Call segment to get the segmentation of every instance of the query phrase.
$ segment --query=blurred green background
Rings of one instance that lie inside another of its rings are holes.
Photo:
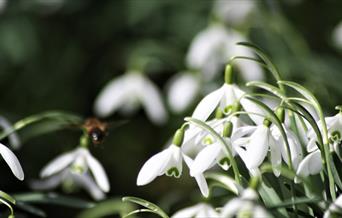
[[[209,21],[213,19],[212,8],[215,1],[207,0],[101,0],[2,0],[0,15],[0,114],[14,122],[29,115],[47,110],[64,110],[86,117],[93,116],[93,101],[107,82],[126,71],[135,57],[152,57],[152,63],[145,73],[162,91],[165,97],[165,84],[172,75],[186,68],[185,57],[192,40],[198,32],[207,27]],[[334,106],[341,103],[342,95],[342,53],[332,40],[332,33],[342,18],[342,1],[290,0],[286,1],[264,0],[255,0],[257,6],[252,17],[236,28],[248,35],[249,39],[267,52],[278,67],[285,79],[300,82],[315,93],[321,101],[328,114],[332,112]],[[173,212],[183,206],[187,206],[201,198],[194,181],[185,174],[180,180],[165,177],[161,177],[145,187],[136,187],[136,177],[142,164],[152,155],[161,150],[175,130],[182,122],[184,116],[191,114],[191,107],[185,113],[179,114],[170,113],[169,121],[165,125],[159,126],[152,124],[141,110],[137,114],[127,117],[115,114],[107,119],[112,122],[123,120],[129,120],[126,124],[110,130],[109,135],[104,143],[91,149],[93,153],[105,167],[111,183],[109,198],[130,195],[138,196],[157,203],[167,211]],[[25,172],[25,181],[21,182],[16,180],[3,162],[0,168],[0,189],[10,193],[29,192],[28,182],[37,178],[40,170],[50,160],[63,152],[74,148],[78,144],[79,132],[66,129],[25,140],[25,132],[20,132],[24,141],[24,147],[17,153]],[[54,206],[41,206],[50,217],[73,217],[81,211]],[[92,200],[83,190],[73,195]],[[265,74],[268,81],[273,81],[269,74]],[[221,81],[220,75],[213,80]],[[63,192],[59,189],[54,191]]]

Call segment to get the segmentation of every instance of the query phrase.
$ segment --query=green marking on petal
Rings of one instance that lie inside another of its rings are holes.
[[[229,166],[230,168],[230,163],[228,157],[226,157],[222,158],[221,161],[220,159],[218,163],[224,170],[228,170]]]
[[[168,171],[167,169],[166,175],[172,177],[172,176],[177,178],[181,175],[180,174],[177,168],[175,167],[170,168]]]

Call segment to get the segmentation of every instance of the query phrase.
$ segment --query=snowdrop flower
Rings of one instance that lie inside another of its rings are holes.
[[[137,185],[142,186],[147,184],[151,182],[158,176],[165,174],[169,176],[173,176],[179,178],[182,172],[182,151],[177,145],[171,144],[168,148],[158,153],[153,156],[144,164],[139,173],[137,179]]]
[[[332,34],[332,39],[337,48],[342,49],[342,20],[335,28]]]
[[[333,145],[334,146],[330,148],[335,150],[339,155],[340,145],[340,144],[342,140],[342,113],[340,112],[334,116],[330,117],[326,117],[325,120],[327,127],[329,140],[331,145]],[[319,148],[317,147],[316,143],[317,139],[315,132],[312,129],[308,132],[308,136],[310,139],[308,143],[307,148],[308,152],[311,152]],[[321,128],[322,122],[318,120],[317,124],[321,130]]]
[[[217,163],[223,170],[228,170],[230,166],[228,158],[223,146],[220,142],[216,141],[206,146],[198,153],[192,166],[190,170],[190,175],[193,176],[202,173],[208,169],[212,167]],[[241,131],[234,133],[233,129],[233,122],[226,122],[222,130],[224,139],[230,147],[233,156],[237,155],[236,154],[234,142],[232,139],[237,139],[236,133],[240,135]],[[248,134],[254,127],[249,129],[243,128],[244,134]],[[231,133],[233,135],[230,139]]]
[[[268,213],[265,209],[257,204],[256,203],[257,198],[257,193],[253,190],[249,188],[243,192],[241,197],[235,198],[230,201],[223,207],[221,212],[220,217],[228,218],[239,217],[264,218],[268,218],[273,216],[272,215]]]
[[[323,218],[328,218],[341,217],[342,215],[342,195],[341,195],[329,206],[328,210],[325,211]]]
[[[220,216],[219,214],[212,206],[205,203],[199,203],[199,204],[186,208],[183,209],[175,213],[171,218],[203,218],[207,217],[214,218],[219,218]]]
[[[117,78],[116,78],[108,83],[103,89],[95,101],[94,108],[96,114],[101,117],[105,117],[118,110],[121,109],[121,112],[131,112],[137,109],[140,103],[141,104],[150,120],[156,124],[160,124],[164,123],[167,119],[167,114],[163,104],[162,98],[157,87],[146,77],[142,73],[136,72],[129,72]]]
[[[13,149],[19,149],[21,145],[21,142],[17,133],[16,132],[12,132],[8,137],[9,142]],[[11,131],[13,130],[13,125],[4,117],[0,116],[0,128],[1,126],[4,132]]]
[[[258,169],[258,168],[262,163],[266,156],[269,150],[271,154],[271,162],[274,174],[278,177],[280,175],[281,157],[281,145],[277,144],[277,143],[270,129],[270,122],[265,119],[265,124],[257,126],[254,132],[245,140],[245,144],[241,146],[235,146],[236,151],[244,162],[247,168],[252,172]]]
[[[33,181],[31,184],[31,188],[35,190],[48,190],[53,189],[60,185],[61,184],[74,185],[79,186],[83,188],[96,200],[101,200],[105,198],[105,195],[103,191],[98,186],[90,174],[87,172],[81,174],[73,172],[73,170],[69,168],[67,168],[47,178],[37,181]]]
[[[178,178],[182,175],[182,166],[183,158],[189,169],[193,163],[193,160],[185,154],[183,152],[180,147],[184,140],[184,129],[182,128],[176,131],[172,144],[167,148],[151,157],[143,166],[140,171],[137,178],[137,185],[140,186],[145,185],[153,181],[155,178],[164,174]],[[204,175],[200,174],[195,176],[194,176],[198,184],[203,195],[206,197],[210,194],[208,188]]]
[[[233,25],[239,25],[245,22],[248,17],[251,13],[256,7],[256,2],[252,1],[246,1],[224,0],[218,0],[215,2],[214,9],[214,14],[218,16],[220,18],[225,21],[225,23]]]
[[[296,135],[289,129],[284,125],[283,125],[286,134],[291,156],[291,162],[294,169],[297,170],[298,166],[301,161],[303,157],[303,154],[301,146],[299,141]],[[272,135],[273,135],[277,145],[279,145],[279,146],[281,150],[281,155],[283,159],[287,165],[290,165],[289,160],[288,154],[285,142],[277,126],[272,126],[271,129]]]
[[[213,24],[201,32],[193,39],[186,57],[186,61],[189,68],[201,71],[203,73],[206,80],[211,80],[220,70],[227,61],[234,56],[245,56],[254,57],[255,55],[248,49],[242,46],[235,45],[237,42],[246,41],[246,39],[239,33],[233,30],[229,30],[220,24]],[[244,79],[248,81],[253,80],[263,80],[263,73],[261,67],[256,63],[249,61],[237,61],[236,65],[239,69]]]
[[[24,179],[24,174],[23,170],[19,161],[13,152],[6,146],[0,143],[0,154],[5,161],[6,162],[17,179],[22,180]]]
[[[318,149],[308,154],[300,163],[297,170],[296,174],[303,178],[304,178],[310,175],[314,175],[320,173],[320,170],[321,172],[323,166],[322,164],[321,153],[319,149]],[[296,177],[295,178],[295,182],[298,183],[301,181],[300,178]]]
[[[186,72],[181,72],[172,77],[168,83],[168,103],[173,111],[177,113],[183,112],[186,109],[192,104],[199,92],[200,90],[200,81],[198,77],[192,73]]]
[[[88,149],[80,147],[72,151],[63,154],[54,159],[43,168],[40,174],[41,178],[46,178],[58,174],[55,180],[66,178],[64,174],[59,172],[61,172],[66,169],[67,169],[76,174],[77,173],[82,175],[90,171],[93,176],[97,186],[104,192],[109,192],[110,188],[109,182],[105,171],[100,163],[90,153]],[[82,179],[89,177],[84,175]],[[93,190],[87,190],[91,192]]]
[[[218,89],[210,93],[202,99],[195,109],[192,115],[192,117],[203,121],[206,121],[210,115],[214,112],[214,111],[218,106],[223,112],[227,106],[230,106],[237,103],[240,99],[245,93],[241,90],[234,84],[231,84],[231,81],[226,81],[221,88]],[[231,67],[229,64],[226,69],[226,74],[231,74]],[[231,75],[226,76],[231,78]]]

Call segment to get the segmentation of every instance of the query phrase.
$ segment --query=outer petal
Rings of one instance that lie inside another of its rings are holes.
[[[256,105],[256,104],[249,100],[245,98],[242,98],[240,102],[242,106],[245,110],[245,111],[253,113],[259,114],[262,116],[256,115],[249,115],[249,116],[253,121],[255,123],[258,125],[261,125],[263,122],[265,116],[266,116],[265,112]]]
[[[310,175],[314,175],[319,173],[322,169],[322,167],[321,152],[318,150],[316,150],[305,157],[301,163],[299,164],[298,169],[296,174],[301,176],[302,177],[306,177]],[[300,180],[301,179],[297,178],[296,177],[295,181],[297,184]]]
[[[105,198],[105,194],[102,191],[96,184],[93,180],[91,176],[88,174],[86,173],[81,175],[79,174],[72,174],[73,177],[76,183],[81,186],[84,187],[85,190],[88,191],[91,196],[96,200],[101,200]]]
[[[218,105],[223,96],[223,87],[220,88],[212,92],[203,98],[197,106],[194,111],[192,115],[192,117],[203,121],[207,120],[207,119],[216,108]]]
[[[276,143],[272,135],[270,133],[269,137],[269,141],[268,142],[270,147],[271,153],[271,162],[274,174],[274,175],[278,177],[280,174],[280,168],[282,160],[281,152],[281,148],[283,145],[283,143],[277,144]]]
[[[142,77],[143,81],[143,85],[140,90],[138,90],[140,95],[140,99],[142,102],[142,106],[144,107],[145,111],[152,122],[159,124],[165,123],[168,118],[168,116],[163,103],[161,94],[159,92],[158,88],[148,79],[144,77]]]
[[[169,149],[165,149],[165,150],[153,156],[144,164],[139,173],[137,179],[137,185],[140,186],[145,185],[149,183],[154,180],[157,176],[159,176],[162,171],[167,165],[171,158],[172,154]]]
[[[195,97],[198,93],[200,88],[200,82],[196,75],[194,75],[190,73],[184,73],[180,72],[176,76],[172,77],[168,85],[168,102],[172,110],[177,113],[183,112],[195,99]]]
[[[21,142],[17,133],[15,132],[14,132],[8,136],[10,145],[13,149],[19,149],[21,145]],[[6,131],[8,131],[12,130],[13,127],[11,123],[4,117],[0,116],[0,125],[6,133]]]
[[[216,212],[214,208],[213,209],[210,205],[204,204],[203,204],[201,209],[197,214],[196,218],[210,217],[211,218],[220,218],[220,215]]]
[[[221,145],[218,143],[214,143],[214,144],[206,146],[196,157],[190,169],[190,175],[193,176],[197,175],[202,173],[211,167],[222,150]]]
[[[31,188],[35,190],[44,190],[53,189],[55,188],[64,180],[65,176],[69,175],[68,170],[69,169],[65,169],[65,170],[57,174],[51,176],[45,179],[40,180],[31,182],[30,185]]]
[[[61,155],[56,158],[47,164],[42,170],[40,174],[40,175],[42,178],[47,177],[60,171],[65,168],[74,161],[78,153],[78,150],[73,150],[75,151],[68,152]]]
[[[125,101],[125,100],[128,96],[127,97],[126,75],[122,76],[114,79],[107,84],[102,90],[96,99],[95,102],[94,106],[94,110],[97,115],[101,117],[105,117],[109,115],[120,107]]]
[[[190,207],[185,208],[181,210],[180,210],[174,214],[174,215],[170,217],[172,218],[190,218],[195,216],[199,209],[201,209],[202,205],[201,204],[197,204],[197,205]]]
[[[230,201],[222,208],[221,217],[230,218],[234,217],[242,207],[246,207],[248,203],[249,206],[251,203],[247,201],[244,201],[238,198],[235,198]]]
[[[268,128],[262,125],[258,126],[257,130],[251,135],[249,144],[246,145],[246,153],[245,157],[241,157],[244,161],[248,169],[252,170],[253,169],[258,168],[265,158],[267,154],[269,146],[268,143],[268,136],[270,132]]]
[[[206,181],[204,176],[201,173],[194,176],[199,187],[201,192],[204,197],[208,197],[209,195],[209,189]],[[185,155],[183,155],[184,160],[190,169],[192,169],[191,168],[193,164],[193,160],[187,156]]]
[[[10,168],[12,172],[19,180],[23,180],[24,178],[24,173],[21,166],[19,161],[13,152],[8,148],[4,145],[0,143],[0,153],[3,158]]]
[[[97,160],[87,151],[85,158],[91,171],[94,176],[95,180],[98,185],[104,192],[108,192],[110,189],[110,187],[107,175],[106,175],[105,171],[99,161]]]

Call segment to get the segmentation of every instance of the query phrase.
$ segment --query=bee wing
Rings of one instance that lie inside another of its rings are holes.
[[[107,122],[107,129],[108,131],[111,130],[118,128],[128,123],[130,121],[128,120],[121,120],[117,121],[113,121]]]

